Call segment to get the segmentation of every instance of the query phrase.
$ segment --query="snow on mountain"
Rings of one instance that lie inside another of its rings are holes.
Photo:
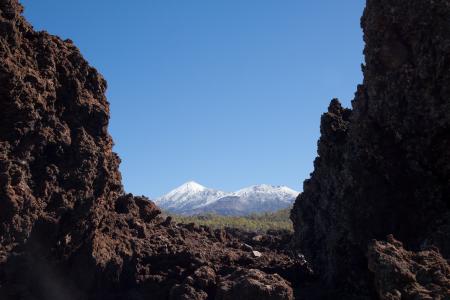
[[[155,203],[165,210],[181,214],[189,214],[190,211],[197,209],[202,206],[207,205],[224,196],[226,193],[221,191],[207,188],[193,181],[191,181],[184,184],[173,190],[167,194],[155,200]]]
[[[225,193],[225,192],[207,188],[195,182],[188,182],[165,195],[155,200],[160,207],[170,212],[187,215],[209,213],[215,213],[223,215],[245,215],[253,213],[274,211],[288,207],[292,205],[299,193],[285,186],[259,185],[248,187],[232,193]]]
[[[284,186],[275,186],[263,184],[261,185],[256,185],[246,188],[240,190],[232,194],[237,196],[246,201],[253,201],[266,202],[275,199],[286,202],[292,202],[292,198],[296,198],[299,193],[288,187]]]

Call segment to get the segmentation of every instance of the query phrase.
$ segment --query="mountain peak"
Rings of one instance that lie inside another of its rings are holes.
[[[197,208],[210,203],[221,197],[226,194],[224,192],[212,189],[207,188],[200,184],[194,181],[189,181],[178,187],[167,194],[156,199],[155,198],[155,203],[165,209],[170,210],[177,210],[181,212]]]
[[[189,181],[176,188],[167,194],[155,200],[156,202],[157,203],[161,201],[165,201],[169,199],[173,199],[175,198],[179,200],[179,201],[183,201],[184,198],[188,197],[207,191],[208,189],[200,184],[194,181]]]
[[[177,188],[177,190],[184,190],[194,192],[200,192],[205,190],[207,188],[202,185],[194,181],[189,181],[185,183],[184,184]]]

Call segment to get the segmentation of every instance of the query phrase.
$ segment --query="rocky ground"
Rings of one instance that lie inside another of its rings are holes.
[[[124,193],[118,168],[121,159],[112,151],[112,138],[108,135],[109,106],[105,97],[106,83],[100,74],[87,63],[70,40],[62,40],[45,32],[36,32],[21,15],[23,7],[16,0],[0,0],[0,299],[50,300],[57,299],[81,300],[88,299],[320,299],[450,299],[450,268],[447,260],[450,256],[450,150],[450,0],[369,0],[362,21],[366,43],[363,85],[359,86],[351,109],[342,108],[337,100],[333,100],[328,112],[322,116],[321,137],[314,171],[292,211],[295,234],[276,230],[263,235],[230,229],[213,229],[193,224],[179,224],[160,214],[160,210],[148,199]]]

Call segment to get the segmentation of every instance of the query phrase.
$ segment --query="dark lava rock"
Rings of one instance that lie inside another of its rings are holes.
[[[397,300],[406,299],[450,299],[450,266],[447,260],[445,260],[437,250],[432,248],[418,252],[410,252],[405,250],[400,242],[389,236],[387,242],[374,241],[370,242],[368,256],[370,270],[374,273],[376,286],[378,294],[381,299]]]
[[[363,67],[364,83],[358,87],[351,109],[342,108],[337,100],[332,100],[328,112],[322,117],[318,156],[314,164],[315,168],[310,179],[305,181],[303,194],[298,197],[291,215],[294,224],[296,248],[303,252],[333,297],[362,299],[376,297],[373,276],[368,269],[367,248],[372,239],[382,240],[389,234],[393,234],[410,250],[419,251],[432,245],[439,249],[444,258],[450,258],[450,125],[450,1],[444,0],[368,0],[362,21],[364,32],[366,63]]]
[[[182,285],[177,284],[171,289],[170,293],[169,300],[205,300],[208,298],[208,294],[200,290],[197,290],[193,287],[189,285],[185,284],[180,284]]]
[[[202,266],[194,272],[195,283],[202,289],[204,290],[208,290],[215,287],[216,281],[216,274],[213,268],[211,267],[206,266]]]
[[[292,289],[287,281],[277,274],[269,275],[259,270],[253,269],[247,270],[239,270],[227,277],[219,284],[215,300],[246,300],[250,299],[267,300],[284,299],[289,300],[293,299],[293,293]]]
[[[22,8],[17,0],[0,0],[0,296],[1,300],[114,299],[214,299],[218,281],[242,267],[247,268],[264,269],[266,273],[276,272],[289,277],[305,264],[290,254],[285,245],[272,249],[260,246],[265,255],[257,260],[248,257],[248,252],[236,246],[245,243],[238,237],[244,235],[237,232],[233,236],[224,230],[215,231],[201,226],[177,224],[161,216],[158,208],[146,198],[124,193],[118,168],[120,160],[112,150],[113,141],[108,133],[109,106],[105,97],[106,83],[100,74],[86,62],[70,40],[64,41],[45,32],[35,32],[21,15]],[[286,243],[290,241],[272,238],[274,244]],[[275,275],[273,284],[277,285],[282,280]],[[272,284],[268,276],[265,283]]]

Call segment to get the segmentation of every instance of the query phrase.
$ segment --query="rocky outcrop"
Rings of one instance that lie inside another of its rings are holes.
[[[287,240],[275,237],[260,239],[276,246],[271,249],[250,239],[243,241],[238,233],[224,230],[213,230],[193,224],[176,224],[169,218],[162,217],[158,208],[148,199],[124,193],[118,168],[120,160],[112,150],[113,142],[108,133],[109,106],[105,97],[106,83],[100,74],[85,61],[79,51],[70,40],[62,40],[45,32],[35,32],[21,15],[22,7],[16,0],[0,0],[0,262],[0,299],[66,299],[71,300],[94,299],[214,299],[220,281],[241,268],[261,269],[265,275],[260,278],[264,284],[282,284],[291,291],[287,280],[293,281],[293,274],[308,273],[305,263],[290,253],[286,247]],[[262,254],[256,258],[244,243]],[[284,279],[272,274],[279,273]],[[283,299],[275,296],[269,299]]]
[[[437,250],[432,248],[415,253],[404,250],[402,243],[389,236],[387,242],[372,241],[369,246],[368,258],[369,264],[369,269],[374,273],[377,292],[380,299],[398,300],[405,299],[450,299],[450,266]]]
[[[450,3],[446,0],[368,0],[362,21],[364,32],[366,62],[363,67],[364,81],[358,88],[350,110],[342,108],[337,100],[332,100],[328,112],[322,117],[318,156],[314,164],[314,172],[304,185],[304,191],[296,201],[291,217],[294,223],[296,246],[306,257],[323,282],[335,296],[358,299],[376,297],[373,277],[379,278],[380,274],[373,274],[368,270],[367,248],[372,239],[381,240],[391,233],[404,244],[407,249],[417,252],[432,245],[439,249],[444,258],[450,258],[450,202],[448,196],[450,189],[450,82]]]
[[[111,199],[116,199],[123,192],[118,169],[119,159],[112,151],[112,141],[107,131],[109,108],[105,97],[106,83],[96,70],[90,67],[73,44],[42,32],[37,33],[20,15],[22,8],[16,1],[1,0],[0,5],[0,106],[0,228],[2,245],[14,246],[30,240],[37,226],[48,232],[47,240],[56,239],[78,228],[89,230],[96,226],[104,211],[113,206]],[[81,244],[84,237],[72,234],[72,244]],[[69,222],[61,223],[62,217]],[[1,251],[10,251],[10,247]]]

